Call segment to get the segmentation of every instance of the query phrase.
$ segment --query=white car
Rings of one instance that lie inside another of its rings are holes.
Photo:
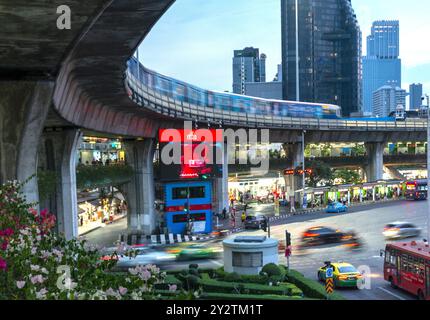
[[[384,229],[383,234],[387,239],[400,239],[405,238],[418,237],[421,233],[422,229],[417,227],[414,225],[408,222],[392,222],[394,223],[387,224]]]

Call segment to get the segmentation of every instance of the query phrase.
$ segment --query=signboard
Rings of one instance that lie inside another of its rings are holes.
[[[304,172],[308,175],[308,176],[313,174],[313,170],[311,169],[307,169],[304,171],[301,169],[287,169],[283,171],[285,177],[286,176],[302,176]]]
[[[329,295],[333,293],[334,289],[333,272],[333,268],[329,267],[326,270],[326,293]]]
[[[331,268],[327,268],[326,273],[326,278],[333,278],[333,269]]]
[[[193,224],[192,232],[195,233],[201,233],[205,231],[206,227],[206,221],[194,221]]]

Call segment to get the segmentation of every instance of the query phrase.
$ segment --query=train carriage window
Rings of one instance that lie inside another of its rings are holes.
[[[203,106],[204,104],[203,97],[203,93],[199,90],[195,88],[191,87],[188,87],[189,96],[190,102],[199,106]]]
[[[175,93],[174,99],[181,101],[184,101],[185,93],[185,86],[179,83],[174,83],[174,95]]]

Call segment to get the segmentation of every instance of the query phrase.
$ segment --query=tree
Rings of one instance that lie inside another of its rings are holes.
[[[320,183],[328,184],[332,184],[334,176],[333,175],[333,171],[329,165],[321,161],[315,160],[306,160],[306,169],[312,169],[312,174],[306,178],[306,182],[307,186],[312,187],[317,187]],[[300,169],[302,168],[297,168]]]
[[[355,144],[351,151],[353,157],[354,156],[364,156],[366,153],[366,149],[364,145],[362,144]]]
[[[340,170],[336,170],[335,175],[334,173],[335,178],[341,180],[341,183],[344,184],[357,184],[361,183],[361,178],[359,173],[355,171],[351,170],[343,169],[338,169]]]

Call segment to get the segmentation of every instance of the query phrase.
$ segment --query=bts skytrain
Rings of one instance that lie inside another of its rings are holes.
[[[242,113],[249,113],[258,115],[302,118],[341,119],[341,109],[339,106],[327,104],[309,103],[276,100],[257,98],[234,94],[205,90],[178,80],[159,74],[139,65],[137,59],[133,58],[128,61],[129,71],[146,86],[160,94],[179,101],[188,103],[203,107],[208,107],[220,110],[230,111]]]

